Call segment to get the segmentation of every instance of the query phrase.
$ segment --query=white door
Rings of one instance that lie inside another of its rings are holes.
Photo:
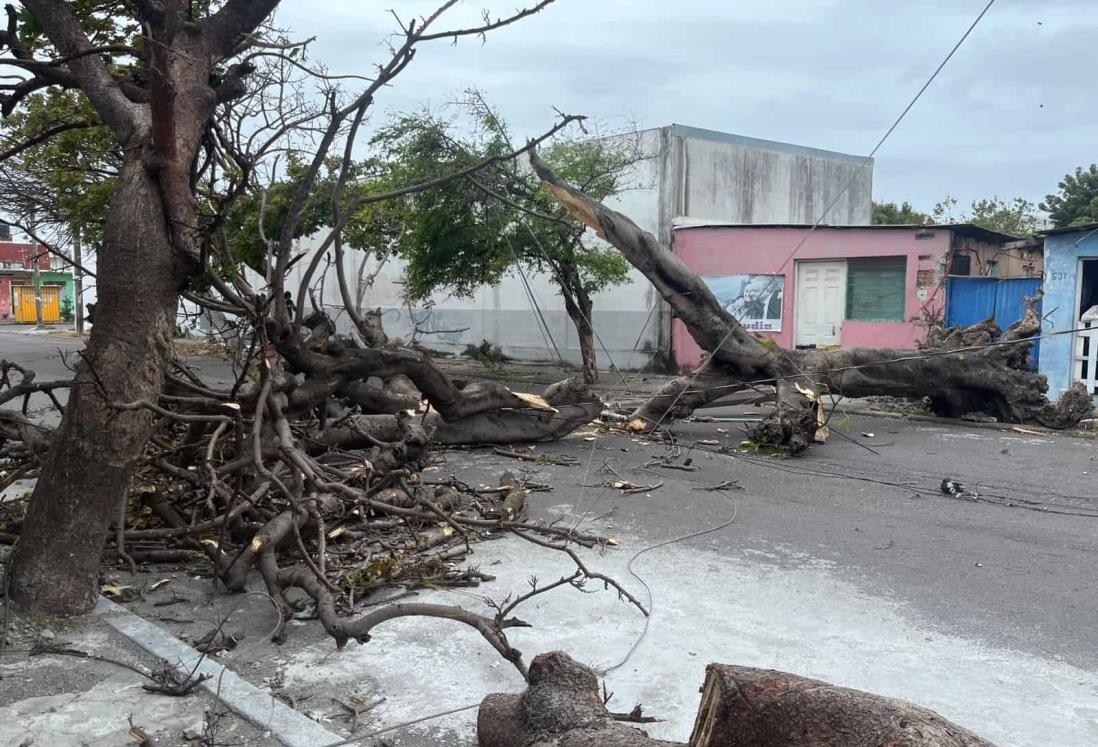
[[[841,329],[845,314],[846,290],[846,261],[812,261],[797,263],[797,294],[795,298],[796,316],[796,327],[795,344],[799,346],[824,345],[837,345],[841,343]]]

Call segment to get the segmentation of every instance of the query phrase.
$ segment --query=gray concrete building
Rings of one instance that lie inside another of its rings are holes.
[[[675,124],[634,133],[644,157],[634,165],[625,190],[611,204],[669,245],[675,220],[708,220],[737,223],[824,223],[846,225],[870,223],[873,162],[862,157]],[[408,309],[402,300],[402,266],[392,261],[381,269],[365,305],[383,308],[385,329],[397,337],[410,334],[416,320],[424,328],[444,331],[421,339],[427,346],[450,352],[461,352],[467,345],[489,340],[510,357],[527,361],[556,360],[557,352],[569,363],[580,362],[578,339],[549,276],[528,275],[531,290],[547,323],[550,343],[534,312],[522,278],[515,274],[497,285],[484,287],[471,299],[458,299],[439,294],[430,309]],[[600,368],[613,363],[625,370],[668,359],[671,347],[669,311],[648,282],[638,271],[631,271],[628,282],[593,297]],[[337,314],[341,304],[333,269],[323,285],[323,299]],[[359,271],[363,257],[349,251],[347,270],[352,277]]]

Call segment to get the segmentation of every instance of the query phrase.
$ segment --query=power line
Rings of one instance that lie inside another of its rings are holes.
[[[985,6],[968,27],[957,42],[887,130],[844,185],[843,189],[837,193],[813,224],[782,262],[777,271],[781,272],[799,251],[841,198],[847,193],[854,182],[899,125],[971,34],[993,5],[996,0],[989,0]],[[701,366],[690,375],[690,383],[679,392],[665,411],[656,422],[662,422],[693,382],[701,368]],[[736,325],[729,325],[729,330],[716,346],[713,353],[717,352],[734,333],[738,325],[739,319]],[[775,274],[765,290],[769,290],[780,276]]]

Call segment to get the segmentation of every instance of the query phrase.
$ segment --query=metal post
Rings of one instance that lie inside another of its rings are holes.
[[[33,235],[36,230],[36,226],[33,214],[29,220],[30,235],[32,251],[31,257],[33,276],[33,283],[35,298],[35,311],[36,315],[35,320],[36,326],[41,325],[43,317],[41,292],[40,259],[38,248],[38,244]]]
[[[75,329],[79,334],[83,334],[84,330],[83,280],[83,272],[81,268],[83,264],[80,229],[74,228],[73,235],[73,255],[75,263],[73,268],[75,299]]]

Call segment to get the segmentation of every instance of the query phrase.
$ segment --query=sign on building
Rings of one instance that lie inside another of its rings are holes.
[[[757,332],[780,332],[782,328],[782,313],[785,275],[747,274],[740,275],[706,276],[703,279],[725,309],[737,319],[746,329]]]

